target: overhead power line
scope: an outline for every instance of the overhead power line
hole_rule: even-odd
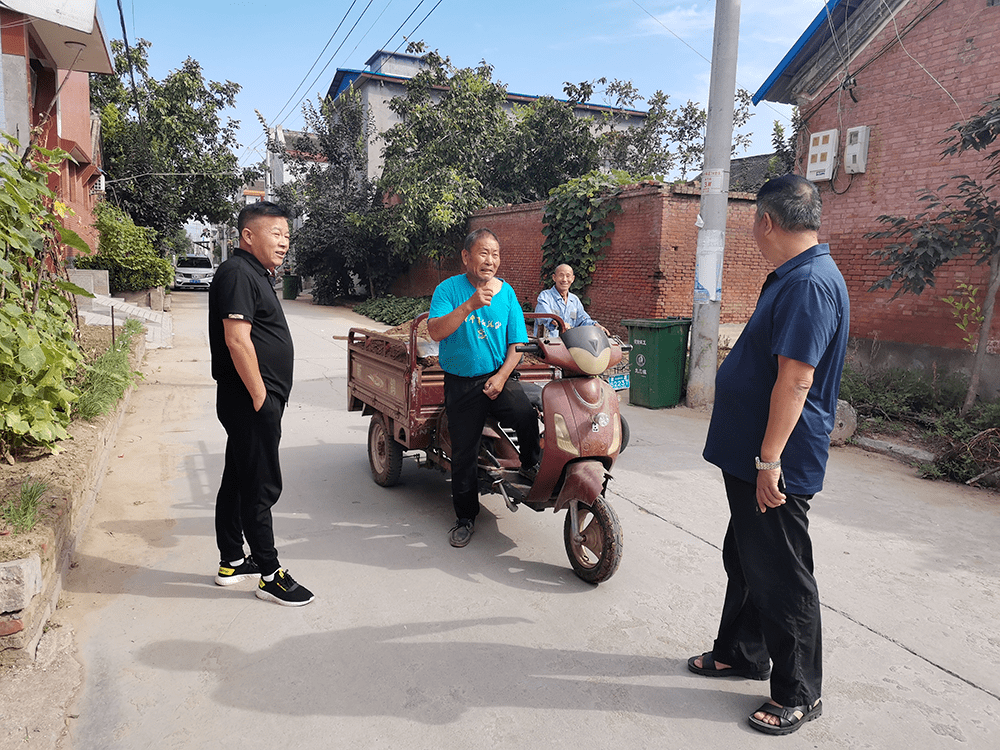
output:
[[[368,4],[357,20],[331,56],[329,60],[313,80],[309,87],[310,88],[317,82],[334,60],[341,49],[349,38],[368,10],[373,0],[370,0]],[[380,49],[384,49],[388,47],[392,40],[402,29],[417,12],[426,0],[420,0],[413,9]],[[407,37],[406,35],[395,51],[396,53],[402,46],[423,24],[430,16],[441,4],[444,0],[439,0],[413,29]],[[241,161],[246,158],[248,154],[266,135],[260,133],[248,146],[244,147],[243,154]],[[309,74],[315,67],[315,61],[310,70],[303,79],[303,81],[308,78]],[[279,116],[284,112],[289,102],[286,103],[279,112]],[[302,94],[296,103],[297,104],[301,102],[307,94]],[[288,101],[291,101],[295,96],[294,92]],[[301,87],[301,82],[296,89],[296,93]],[[377,71],[373,71],[377,73],[381,71],[381,64]],[[278,122],[278,116],[272,122]],[[319,57],[322,57],[322,51]],[[349,7],[348,12],[351,12]]]

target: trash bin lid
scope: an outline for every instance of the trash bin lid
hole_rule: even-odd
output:
[[[657,319],[635,319],[623,320],[622,324],[628,327],[645,328],[666,328],[681,324],[691,324],[692,318],[674,317],[671,318]]]

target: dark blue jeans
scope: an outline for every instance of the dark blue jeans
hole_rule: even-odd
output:
[[[244,556],[243,541],[244,537],[263,575],[268,575],[280,568],[275,547],[271,509],[280,496],[282,485],[278,451],[281,434],[281,420],[285,405],[282,399],[269,393],[259,411],[254,411],[251,398],[245,388],[220,385],[217,389],[217,415],[227,433],[225,465],[217,498],[215,524],[221,561],[234,561]]]
[[[771,698],[783,706],[810,705],[821,696],[822,678],[821,621],[818,590],[813,573],[813,556],[807,516],[812,495],[794,495],[787,492],[785,505],[757,513],[756,486],[723,472],[731,514],[723,549],[723,557],[728,583],[718,635],[713,648],[713,656],[717,661],[735,666],[763,669],[772,661]]]
[[[444,390],[452,452],[452,495],[457,518],[475,519],[479,511],[477,464],[482,432],[488,416],[492,415],[503,425],[514,429],[517,435],[522,466],[532,466],[540,459],[538,419],[519,382],[508,378],[503,390],[496,399],[492,400],[482,392],[485,383],[494,373],[468,378],[445,373]]]

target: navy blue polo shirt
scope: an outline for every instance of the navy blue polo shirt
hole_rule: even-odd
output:
[[[251,324],[251,340],[255,349],[261,375],[267,391],[280,397],[286,403],[292,386],[294,350],[284,313],[271,282],[271,276],[258,259],[248,252],[240,248],[216,270],[209,292],[209,335],[212,363],[212,376],[218,383],[245,388],[233,362],[229,349],[225,342],[223,322],[225,318],[248,320]]]
[[[814,378],[801,415],[781,455],[782,467],[786,489],[794,494],[814,494],[822,489],[829,449],[829,436],[834,427],[837,401],[849,333],[849,301],[846,284],[830,254],[828,244],[816,245],[781,265],[768,277],[750,321],[717,372],[714,407],[703,457],[729,474],[754,484],[757,476],[754,460],[759,455],[768,420],[770,396],[777,377],[779,355],[814,366]]]

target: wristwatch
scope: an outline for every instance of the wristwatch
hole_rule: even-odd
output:
[[[781,459],[773,462],[762,462],[759,457],[755,457],[755,466],[757,470],[770,470],[779,469],[781,466]]]

